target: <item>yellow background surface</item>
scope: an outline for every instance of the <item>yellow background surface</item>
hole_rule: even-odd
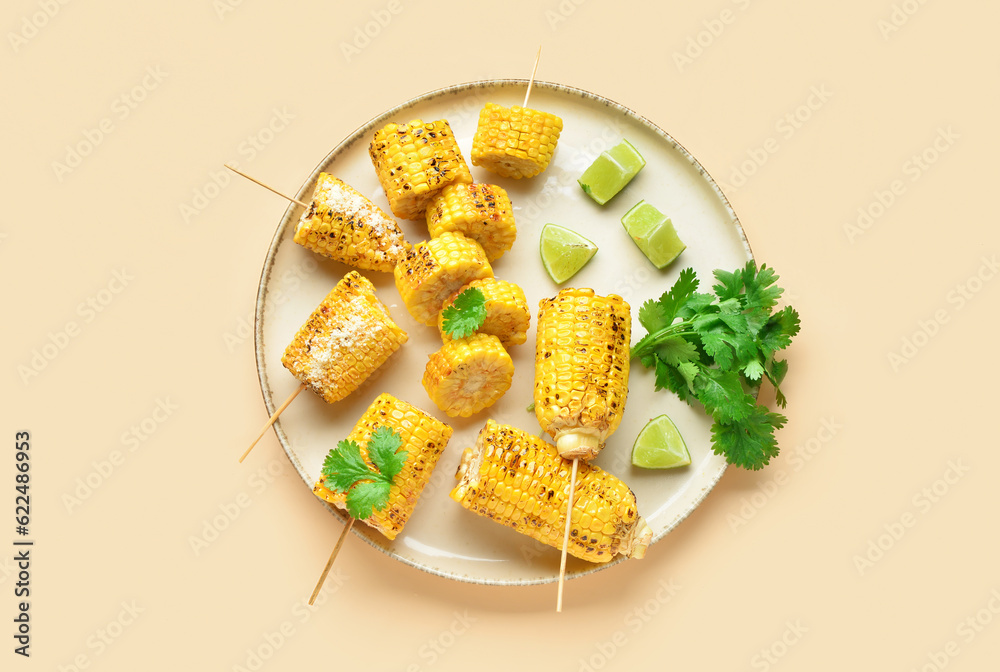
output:
[[[12,0],[2,10],[3,142],[0,254],[3,312],[0,495],[0,668],[42,670],[289,670],[357,664],[385,670],[548,669],[845,670],[986,670],[1000,658],[1000,546],[997,535],[996,333],[1000,237],[991,203],[998,173],[997,5],[986,2],[720,0],[704,3],[586,1],[282,3],[236,0],[172,2]],[[457,583],[402,565],[363,543],[347,543],[316,610],[302,605],[341,528],[292,470],[272,433],[241,467],[235,459],[265,417],[249,330],[263,257],[286,204],[222,170],[232,159],[263,179],[296,188],[333,146],[368,119],[423,92],[468,80],[527,76],[538,44],[544,47],[538,78],[597,92],[644,115],[676,138],[723,184],[757,257],[777,269],[804,326],[789,354],[787,427],[779,433],[783,454],[761,473],[729,470],[701,506],[641,560],[568,582],[564,614],[554,614],[555,586],[493,587]],[[32,657],[14,655],[14,433],[32,433]],[[238,501],[239,514],[207,548],[195,553],[189,540]],[[59,352],[27,376],[35,354]],[[67,151],[91,145],[76,162]]]

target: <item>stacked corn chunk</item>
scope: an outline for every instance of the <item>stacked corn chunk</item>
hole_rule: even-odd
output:
[[[294,237],[295,242],[319,254],[360,269],[390,272],[410,248],[396,222],[377,206],[359,192],[339,179],[327,173],[321,173],[309,207],[298,222]]]
[[[299,330],[284,352],[281,362],[296,378],[329,403],[333,403],[345,397],[355,390],[408,339],[407,334],[394,323],[387,309],[376,296],[373,284],[356,271],[350,271],[329,293]]]
[[[391,123],[376,132],[369,147],[369,154],[394,215],[406,219],[425,219],[428,202],[439,190],[452,183],[472,183],[472,177],[448,122],[444,120],[428,122],[416,119],[406,124]]]
[[[543,430],[556,440],[560,455],[567,458],[593,459],[620,423],[627,399],[630,356],[630,335],[631,321],[629,305],[618,295],[598,296],[590,289],[567,288],[560,291],[555,298],[541,300],[537,325],[534,400],[536,417]]]
[[[388,503],[382,510],[373,511],[372,516],[363,521],[392,540],[402,531],[452,434],[452,428],[406,402],[385,393],[375,399],[347,438],[360,446],[363,459],[372,466],[365,446],[379,426],[388,427],[401,436],[401,449],[408,451],[405,462],[392,484]],[[346,494],[326,489],[322,475],[313,488],[316,496],[342,509],[346,509]]]
[[[438,237],[417,244],[394,269],[394,274],[396,286],[409,312],[417,321],[430,326],[436,324],[444,301],[461,287],[476,279],[493,277],[493,271],[480,244],[459,233],[444,232]]]
[[[532,177],[544,171],[552,159],[563,125],[561,118],[552,114],[518,106],[508,108],[492,103],[486,103],[480,114],[476,133],[474,137],[471,158],[473,165],[482,167],[501,176],[519,179]]]
[[[514,371],[513,361],[497,337],[491,334],[476,333],[466,338],[450,339],[444,343],[441,349],[429,356],[422,382],[428,394],[438,407],[450,416],[468,417],[495,403],[511,387]]]
[[[467,417],[492,405],[508,391],[512,383],[514,371],[513,362],[505,347],[525,342],[530,316],[523,292],[517,285],[490,277],[474,280],[461,288],[445,301],[438,318],[438,324],[443,342],[441,349],[429,356],[422,382],[430,398],[449,415]],[[471,289],[479,289],[485,300],[485,319],[476,332],[463,338],[454,338],[445,331],[444,310],[453,304],[462,293]]]
[[[562,548],[569,492],[571,463],[560,457],[555,446],[522,430],[488,420],[474,447],[465,449],[456,477],[459,481],[450,496],[465,508],[553,547]],[[642,559],[653,532],[639,515],[634,494],[624,483],[611,474],[587,463],[580,463],[572,509],[568,553],[591,562],[607,562],[618,554]]]
[[[444,302],[437,322],[443,341],[447,342],[451,337],[444,331],[443,316],[444,312],[464,290],[471,288],[477,288],[482,292],[486,300],[486,317],[477,332],[497,336],[504,347],[525,343],[530,321],[530,313],[525,295],[521,287],[513,283],[495,278],[483,278],[472,281],[458,290]]]
[[[442,188],[430,202],[426,211],[426,219],[430,236],[436,237],[447,231],[461,233],[479,243],[484,250],[489,261],[493,262],[511,248],[516,237],[516,229],[511,202],[505,190],[496,185],[455,183]]]

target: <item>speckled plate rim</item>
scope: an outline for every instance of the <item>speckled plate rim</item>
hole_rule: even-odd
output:
[[[493,79],[468,82],[440,88],[417,96],[374,117],[351,133],[323,158],[297,192],[296,197],[304,202],[309,199],[319,175],[343,152],[389,122],[399,112],[428,100],[480,88],[527,87],[528,79]],[[654,123],[629,108],[600,95],[571,86],[535,80],[532,87],[576,96],[605,105],[635,120],[657,135],[685,158],[699,173],[725,208],[748,255],[753,259],[753,253],[737,215],[716,181],[687,149]],[[262,394],[269,417],[277,408],[266,374],[263,343],[263,319],[268,283],[280,242],[289,226],[294,227],[299,217],[300,206],[291,203],[283,215],[267,252],[259,283],[255,313],[255,355]],[[528,579],[497,579],[469,576],[426,565],[403,556],[375,542],[359,530],[353,529],[354,534],[376,549],[405,564],[437,576],[468,583],[501,586],[519,586],[538,585],[556,582],[557,576]],[[717,468],[714,477],[704,482],[701,492],[654,537],[651,543],[659,541],[691,514],[701,503],[725,473],[727,465],[724,459],[713,455]],[[296,455],[289,447],[289,440],[278,420],[272,425],[284,453],[307,486],[311,487],[310,478]],[[566,575],[567,581],[615,566],[627,558],[620,556],[614,560]],[[347,514],[323,501],[327,509],[346,524]]]

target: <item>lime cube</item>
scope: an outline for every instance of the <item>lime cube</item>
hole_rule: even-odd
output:
[[[628,141],[623,139],[618,145],[602,153],[584,172],[578,180],[583,190],[600,205],[604,205],[628,184],[645,165],[645,161],[633,145]]]
[[[627,212],[621,221],[626,231],[643,253],[657,269],[661,269],[670,264],[686,249],[686,245],[680,240],[670,219],[650,204],[643,200]]]
[[[577,273],[596,253],[598,249],[594,243],[572,230],[551,223],[545,225],[542,230],[540,240],[540,252],[544,267],[547,272],[554,282],[561,284]]]

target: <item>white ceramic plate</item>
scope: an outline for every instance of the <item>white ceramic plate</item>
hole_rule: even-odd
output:
[[[639,305],[669,289],[682,268],[692,266],[707,289],[713,268],[735,269],[752,257],[739,221],[718,186],[684,148],[649,121],[614,102],[579,89],[535,81],[529,106],[559,115],[565,122],[554,159],[546,171],[531,180],[507,180],[470,165],[475,181],[503,185],[513,202],[517,227],[517,243],[494,266],[495,276],[521,284],[535,313],[540,299],[554,295],[559,289],[547,276],[539,259],[538,240],[542,225],[551,222],[572,228],[597,243],[600,252],[568,284],[621,295],[632,305],[634,341],[643,333],[637,318]],[[403,533],[391,542],[363,525],[354,527],[355,534],[400,561],[441,576],[476,583],[525,585],[553,581],[558,577],[559,552],[463,509],[449,497],[460,455],[473,441],[488,417],[539,434],[536,417],[525,409],[532,402],[535,316],[526,344],[510,348],[516,371],[512,387],[496,405],[468,419],[450,419],[430,401],[420,382],[427,356],[442,345],[436,329],[416,323],[403,306],[390,273],[366,272],[396,321],[411,338],[359,391],[332,406],[311,394],[300,395],[274,426],[282,446],[308,488],[317,480],[324,456],[346,435],[376,396],[386,391],[452,424],[455,432]],[[659,540],[697,506],[725,471],[725,461],[710,451],[710,422],[701,409],[689,407],[667,391],[654,392],[653,375],[636,362],[631,371],[628,402],[623,420],[596,463],[622,478],[635,491],[641,512]],[[281,354],[301,324],[348,269],[294,244],[293,233],[302,208],[294,205],[285,212],[269,250],[260,282],[256,315],[256,352],[262,391],[270,414],[299,384],[280,363]],[[322,161],[297,194],[300,200],[308,202],[320,171],[336,174],[390,212],[367,152],[374,131],[392,121],[448,119],[468,162],[479,111],[487,101],[507,105],[522,104],[526,80],[491,80],[457,85],[422,95],[382,114],[354,132]],[[642,198],[670,216],[688,249],[667,269],[657,272],[622,229],[621,216]],[[642,152],[648,164],[623,191],[603,207],[592,202],[575,180],[599,153],[625,137]],[[665,412],[674,420],[693,455],[690,467],[666,471],[649,471],[631,467],[630,452],[635,437],[648,420]],[[407,239],[414,243],[429,237],[424,222],[399,220]],[[570,557],[567,575],[572,578],[616,563],[593,565]]]

